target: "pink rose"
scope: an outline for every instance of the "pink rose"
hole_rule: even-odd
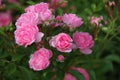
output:
[[[63,62],[65,58],[64,57],[63,55],[58,55],[57,60],[57,61],[62,62]]]
[[[40,3],[35,5],[29,6],[25,9],[25,12],[37,12],[38,13],[46,11],[49,7],[48,3],[44,3],[42,2]]]
[[[72,41],[73,41],[69,35],[65,33],[59,33],[59,34],[53,37],[52,38],[49,42],[50,46],[57,48],[58,51],[65,52],[71,52],[72,50]]]
[[[84,68],[80,68],[72,67],[71,70],[75,70],[82,74],[84,76],[85,80],[89,80],[89,75],[85,69]]]
[[[30,60],[29,59],[29,64],[30,68],[36,71],[39,71],[45,69],[49,66],[50,62],[49,60],[52,56],[52,52],[50,50],[43,48],[40,49],[33,53],[35,54],[32,54]]]
[[[9,25],[11,21],[11,17],[10,13],[6,12],[0,12],[0,27],[7,26]]]
[[[52,12],[48,9],[45,11],[43,11],[39,13],[39,16],[42,21],[46,21],[51,19],[52,17]]]
[[[39,15],[37,13],[31,12],[27,12],[29,13],[25,13],[21,15],[18,19],[16,23],[16,26],[17,28],[22,26],[22,24],[31,23],[29,24],[37,25],[39,22],[40,24],[39,19]]]
[[[52,13],[49,9],[49,7],[47,3],[42,3],[44,2],[41,3],[27,7],[25,10],[25,12],[34,12],[39,14],[39,19],[42,21],[50,20],[52,17]]]
[[[74,14],[64,14],[63,18],[63,22],[69,26],[67,27],[73,28],[80,27],[83,23],[82,19],[78,17]]]
[[[52,52],[50,50],[43,48],[40,49],[33,53],[35,54],[32,54],[30,60],[29,59],[29,64],[30,68],[36,71],[39,71],[45,69],[49,66],[50,62],[49,60],[52,55]]]
[[[27,47],[27,46],[33,44],[31,43],[35,42],[38,32],[38,27],[34,25],[27,23],[29,24],[25,23],[27,24],[22,24],[22,26],[20,28],[16,29],[15,34],[16,43],[19,45]]]
[[[93,38],[92,37],[89,33],[85,32],[75,32],[73,35],[73,39],[76,44],[82,53],[87,54],[91,54],[92,52],[93,51],[89,48],[92,48],[94,44]]]
[[[76,77],[69,73],[65,73],[64,80],[77,80]]]

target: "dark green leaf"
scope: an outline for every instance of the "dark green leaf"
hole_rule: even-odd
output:
[[[77,71],[76,70],[73,70],[69,72],[77,78],[77,80],[85,80],[83,75]]]

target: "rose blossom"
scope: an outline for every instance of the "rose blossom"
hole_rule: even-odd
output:
[[[89,80],[89,76],[87,72],[84,68],[81,68],[71,67],[71,70],[75,70],[82,74],[84,76],[85,80]]]
[[[89,33],[85,32],[75,32],[73,35],[73,39],[76,44],[82,53],[87,54],[91,54],[92,52],[93,51],[89,48],[92,48],[94,44],[93,38],[92,37]]]
[[[16,43],[22,46],[28,47],[26,46],[33,44],[31,43],[35,42],[38,32],[38,27],[34,25],[27,23],[29,24],[25,23],[27,24],[22,24],[22,26],[20,28],[16,29],[15,34]]]
[[[82,19],[78,17],[74,14],[64,14],[63,18],[63,22],[67,24],[69,26],[67,27],[73,28],[80,27],[83,23]]]
[[[76,76],[73,76],[73,75],[69,73],[65,73],[64,80],[78,80],[74,77]]]
[[[7,26],[9,25],[11,21],[11,17],[9,12],[0,12],[0,27]]]
[[[39,19],[39,15],[37,13],[31,12],[27,12],[29,13],[25,13],[20,16],[17,20],[16,25],[17,28],[22,26],[22,24],[31,23],[29,24],[37,25],[39,22],[40,24]]]
[[[26,8],[25,7],[25,12],[35,12],[40,13],[38,12],[46,11],[49,7],[47,3],[45,3],[41,2],[41,3],[35,5],[29,6]]]
[[[35,52],[34,53],[33,55],[32,53],[30,60],[29,59],[29,64],[30,68],[36,71],[39,71],[45,69],[49,66],[50,62],[49,60],[52,56],[52,52],[50,50],[43,48],[41,48]]]
[[[95,25],[94,24],[97,26],[100,26],[100,21],[103,20],[103,16],[97,17],[91,16],[93,17],[89,17],[91,25]]]
[[[69,35],[65,33],[59,33],[59,34],[53,37],[52,38],[49,42],[50,46],[57,48],[58,51],[65,52],[71,52],[72,50],[72,41],[73,41]]]
[[[41,2],[41,3],[27,7],[25,10],[25,12],[34,12],[39,14],[39,17],[41,21],[43,21],[50,20],[52,17],[52,13],[49,9],[48,7],[49,7],[47,3],[45,3]]]
[[[57,61],[62,62],[63,62],[65,58],[64,57],[63,55],[58,55],[57,60]]]

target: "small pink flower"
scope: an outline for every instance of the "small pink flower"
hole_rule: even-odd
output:
[[[62,62],[63,62],[65,58],[64,57],[63,55],[58,55],[57,60],[57,61]]]
[[[71,70],[76,70],[84,76],[85,80],[89,80],[89,75],[85,69],[84,68],[80,68],[72,67]]]
[[[69,73],[65,73],[64,80],[77,80],[75,76],[74,76]]]
[[[39,22],[40,24],[39,19],[39,15],[37,13],[31,12],[27,12],[29,13],[25,13],[21,15],[18,19],[16,23],[16,27],[18,28],[22,26],[22,24],[31,23],[29,24],[37,25]]]
[[[57,21],[62,21],[62,16],[59,16],[59,14],[56,18]]]
[[[77,17],[75,14],[64,14],[63,18],[63,22],[67,24],[70,28],[74,28],[79,27],[83,24],[82,18]]]
[[[103,20],[103,16],[97,17],[91,16],[93,17],[89,17],[91,25],[95,25],[94,24],[98,26],[100,26],[100,21]]]
[[[82,53],[87,54],[91,54],[92,52],[93,51],[89,48],[92,48],[94,44],[93,38],[92,37],[89,33],[85,32],[75,32],[73,35],[73,39],[76,44]]]
[[[9,25],[11,21],[11,17],[10,13],[6,12],[0,12],[0,27],[7,26]]]
[[[34,53],[33,55],[32,53],[30,60],[29,59],[29,64],[30,68],[36,71],[39,71],[45,69],[49,66],[50,62],[49,60],[52,56],[52,52],[50,50],[43,48],[41,48],[35,52]]]
[[[72,50],[72,41],[73,41],[69,35],[65,33],[59,33],[59,34],[53,37],[52,38],[49,42],[49,44],[53,47],[57,48],[58,51],[65,52],[71,52]]]
[[[23,46],[28,47],[26,46],[33,44],[31,43],[35,42],[38,32],[38,27],[34,25],[27,23],[26,24],[22,24],[22,26],[20,28],[16,29],[15,34],[15,39],[17,44]]]

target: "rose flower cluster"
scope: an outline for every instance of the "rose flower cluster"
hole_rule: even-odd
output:
[[[82,18],[79,18],[76,14],[66,13],[62,16],[58,15],[57,16],[53,15],[52,11],[49,7],[49,4],[47,3],[42,2],[37,4],[29,6],[25,9],[25,13],[22,14],[17,20],[15,24],[16,25],[16,29],[14,33],[15,35],[15,40],[18,45],[22,46],[27,47],[34,43],[36,44],[40,44],[42,42],[41,46],[32,54],[30,58],[29,63],[30,68],[36,71],[39,71],[47,68],[50,64],[50,59],[55,53],[53,54],[52,50],[48,49],[44,47],[44,43],[48,43],[51,48],[54,48],[59,51],[64,53],[68,53],[72,52],[73,49],[79,49],[81,53],[86,54],[91,54],[92,52],[92,48],[94,44],[94,41],[91,35],[87,32],[83,32],[75,31],[77,32],[73,33],[73,36],[71,36],[67,33],[64,32],[64,31],[57,34],[56,35],[52,34],[52,36],[47,36],[48,38],[45,37],[46,35],[42,29],[40,28],[48,26],[52,28],[61,27],[66,27],[71,30],[72,30],[79,27],[83,24]],[[64,61],[64,57],[63,55],[59,55],[57,61],[63,62]],[[47,38],[45,39],[47,40],[43,40],[43,37]]]

